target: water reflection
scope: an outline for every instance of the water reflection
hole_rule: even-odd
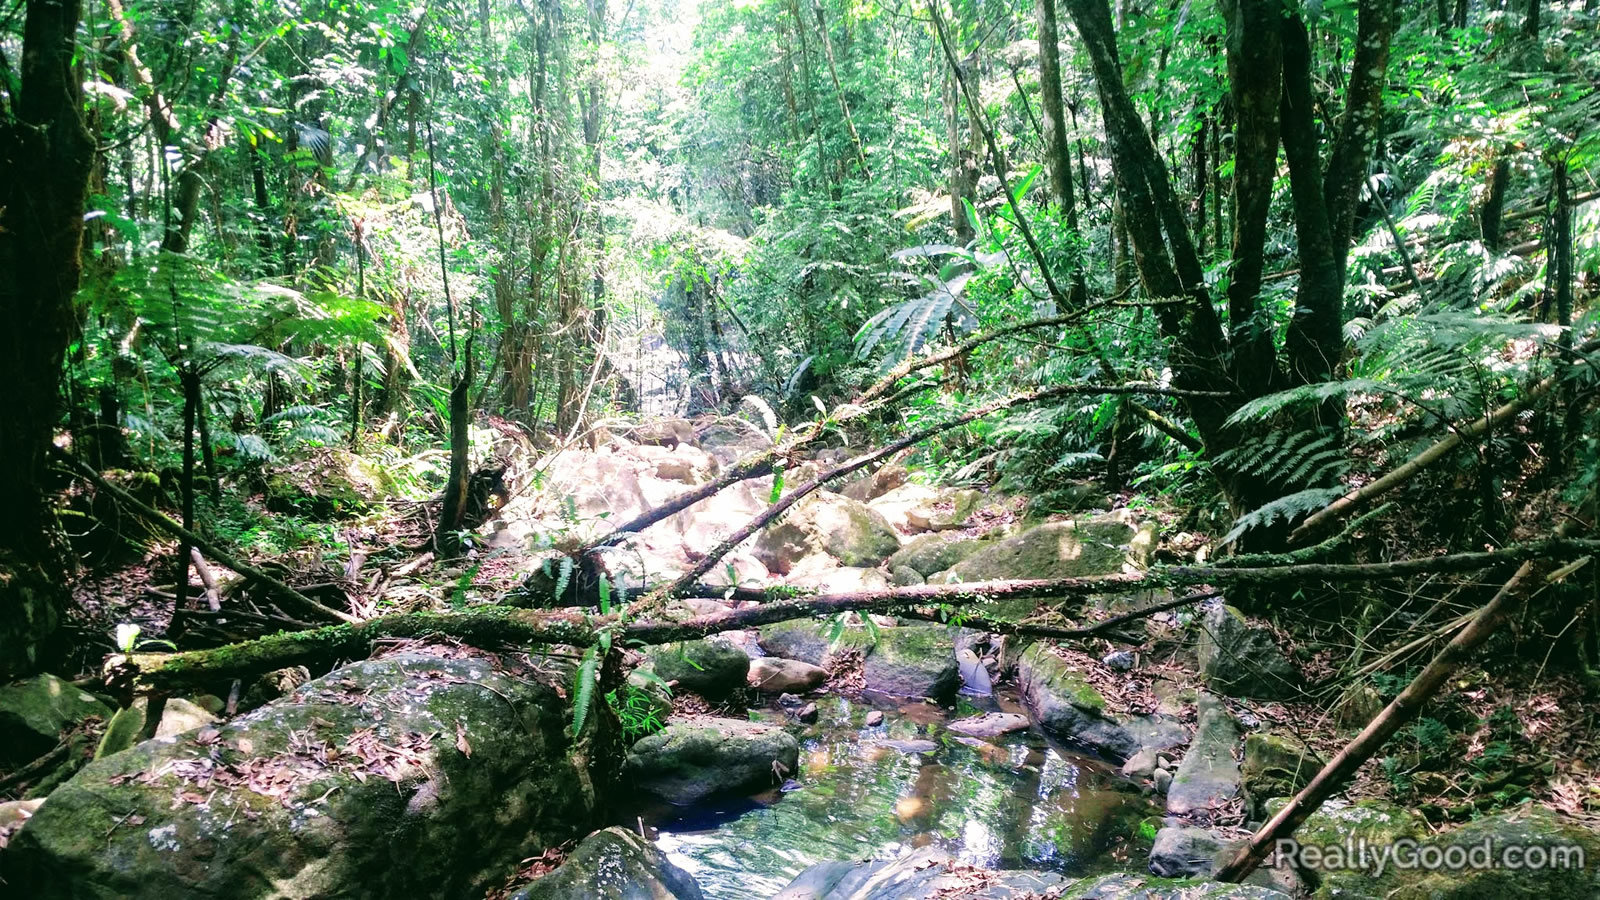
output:
[[[1140,819],[1155,812],[1143,798],[1127,791],[1103,765],[1049,748],[1034,734],[1016,734],[994,742],[965,740],[944,731],[945,714],[924,704],[889,711],[885,724],[867,729],[861,722],[871,707],[837,698],[822,705],[823,720],[803,734],[797,790],[721,800],[691,808],[656,807],[630,811],[624,821],[636,825],[635,815],[657,832],[659,845],[674,862],[697,877],[708,899],[773,896],[808,865],[825,860],[868,858],[935,843],[968,863],[998,868],[1049,868],[1077,874],[1112,869],[1138,851],[1130,845]],[[932,750],[917,753],[918,742],[933,742]]]

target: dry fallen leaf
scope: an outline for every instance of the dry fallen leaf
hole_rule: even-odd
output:
[[[465,756],[470,758],[472,754],[472,749],[466,735],[464,723],[458,720],[456,724],[456,748]]]

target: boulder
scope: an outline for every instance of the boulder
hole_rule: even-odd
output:
[[[681,445],[695,446],[695,429],[693,423],[686,419],[678,418],[668,418],[645,422],[628,431],[628,437],[638,444],[673,447]]]
[[[219,721],[218,717],[188,699],[174,697],[167,700],[163,707],[161,719],[154,736],[158,738],[167,737],[175,737]],[[138,698],[133,704],[140,709],[140,722],[144,721],[147,714],[148,702],[147,698]]]
[[[719,473],[720,467],[715,457],[704,451],[687,444],[680,444],[667,455],[657,459],[654,465],[654,475],[658,478],[693,486],[703,484],[709,481]]]
[[[901,547],[899,538],[892,527],[882,516],[865,505],[838,494],[819,490],[795,504],[782,519],[763,530],[756,540],[754,555],[772,572],[789,574],[802,559],[826,553],[848,567],[875,567]]]
[[[702,900],[703,894],[693,877],[670,862],[659,848],[626,828],[612,827],[586,837],[559,867],[511,895],[511,900]]]
[[[1051,579],[1110,574],[1122,571],[1127,552],[1126,547],[1134,534],[1134,529],[1111,516],[1092,519],[1046,523],[987,546],[951,567],[945,574],[945,583],[1019,579]]]
[[[65,732],[92,715],[108,721],[113,711],[109,706],[90,694],[53,675],[42,674],[0,687],[0,743],[0,770],[9,770],[30,762],[55,748]]]
[[[1027,716],[1013,713],[996,712],[961,719],[950,722],[947,727],[950,731],[974,737],[991,738],[1026,730],[1031,726]]]
[[[545,487],[536,504],[538,516],[573,527],[584,523],[593,528],[618,525],[634,517],[653,505],[642,488],[638,472],[639,460],[625,454],[570,450],[557,454],[550,462],[545,473]]]
[[[1200,702],[1196,732],[1167,792],[1166,808],[1169,814],[1208,825],[1239,795],[1241,778],[1240,765],[1234,757],[1240,738],[1237,721],[1221,703],[1210,697],[1203,697]]]
[[[902,568],[910,568],[926,578],[949,569],[986,546],[985,542],[975,539],[942,534],[926,534],[912,538],[888,559],[887,564],[892,572]]]
[[[917,625],[879,629],[877,640],[869,649],[862,666],[866,689],[898,697],[922,697],[943,700],[951,699],[961,683],[955,655],[954,639],[949,628],[936,625]]]
[[[722,699],[746,684],[750,663],[748,655],[741,649],[727,642],[715,639],[708,639],[653,647],[648,656],[657,675],[681,688],[711,699]]]
[[[1182,825],[1166,825],[1157,833],[1149,858],[1149,870],[1155,875],[1165,878],[1180,878],[1211,874],[1216,865],[1216,859],[1224,844],[1207,828]]]
[[[793,736],[777,726],[726,718],[704,717],[670,725],[659,733],[637,741],[627,755],[623,771],[623,779],[676,805],[687,805],[717,793],[763,790],[781,784],[785,777],[796,770],[799,746]]]
[[[557,688],[528,676],[503,674],[487,661],[407,653],[353,664],[302,686],[289,697],[186,738],[157,738],[91,763],[56,791],[12,841],[0,865],[8,890],[29,898],[339,897],[468,896],[501,883],[515,863],[557,845],[590,820],[595,810],[590,774],[569,753],[567,705]]]
[[[891,585],[898,587],[916,586],[927,583],[925,577],[918,571],[908,566],[901,566],[892,570],[889,579]]]
[[[1034,721],[1051,737],[1065,744],[1087,750],[1119,764],[1146,747],[1159,750],[1183,743],[1187,736],[1180,725],[1159,715],[1124,719],[1115,718],[1106,712],[1104,699],[1084,678],[1043,645],[1034,643],[1021,652],[1017,662],[1018,680],[1024,702]]]
[[[1401,841],[1415,842],[1427,831],[1420,818],[1404,808],[1376,800],[1364,800],[1354,804],[1342,799],[1329,799],[1296,830],[1293,837],[1300,847],[1345,848],[1364,846],[1376,849],[1395,845]],[[1352,898],[1356,900],[1375,900],[1389,896],[1397,876],[1392,867],[1380,877],[1374,872],[1322,859],[1315,865],[1307,865],[1305,860],[1291,859],[1287,861],[1309,871],[1318,883],[1315,896],[1319,898]],[[1288,802],[1288,798],[1277,798],[1266,803],[1265,815],[1274,816]]]
[[[769,655],[801,661],[824,668],[830,649],[828,634],[824,623],[813,620],[794,620],[762,626],[760,644]]]
[[[982,496],[976,490],[939,488],[908,482],[894,488],[869,501],[868,505],[881,514],[899,531],[909,533],[939,532],[961,527],[971,515]]]
[[[1424,844],[1422,853],[1439,853],[1447,863],[1453,856],[1467,859],[1464,867],[1445,866],[1431,870],[1412,868],[1394,872],[1393,887],[1385,896],[1401,900],[1477,900],[1481,898],[1526,898],[1530,900],[1576,900],[1600,897],[1600,836],[1594,829],[1533,805],[1486,817],[1435,837]],[[1523,867],[1479,866],[1486,844],[1491,850],[1490,860],[1510,847],[1517,847]],[[1364,896],[1349,888],[1341,896]],[[1317,897],[1329,897],[1333,894],[1319,890]],[[1535,865],[1541,857],[1548,865]]]
[[[1257,732],[1246,735],[1242,767],[1242,785],[1258,815],[1267,799],[1294,795],[1307,785],[1323,764],[1313,751],[1296,738],[1278,734]]]
[[[747,679],[750,686],[764,692],[802,694],[818,688],[828,677],[827,671],[819,666],[796,660],[768,656],[750,660]]]
[[[755,425],[738,419],[722,419],[697,431],[697,442],[700,448],[714,457],[721,466],[732,465],[742,458],[766,451],[773,446],[771,439]]]
[[[843,487],[842,492],[845,496],[862,503],[867,503],[884,495],[894,489],[906,484],[909,473],[904,466],[893,463],[886,463],[873,472],[848,483]]]
[[[1197,650],[1201,673],[1212,689],[1226,696],[1265,699],[1283,699],[1293,695],[1300,680],[1299,674],[1279,648],[1270,629],[1252,625],[1237,608],[1219,603],[1208,609],[1204,615]]]
[[[791,577],[787,582],[794,586],[811,588],[820,593],[847,593],[882,590],[890,586],[889,580],[879,569],[847,566]]]
[[[765,584],[771,575],[762,563],[749,553],[739,552],[730,555],[723,560],[700,580],[704,583],[719,586],[760,586]]]
[[[382,468],[360,456],[342,448],[327,447],[285,466],[276,467],[266,481],[263,496],[268,509],[275,512],[293,513],[321,519],[353,513],[369,503],[392,492],[393,486]]]

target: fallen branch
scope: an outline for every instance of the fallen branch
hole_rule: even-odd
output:
[[[1423,705],[1434,695],[1472,651],[1485,642],[1512,611],[1532,577],[1535,564],[1527,561],[1429,665],[1313,778],[1311,782],[1250,839],[1214,876],[1220,882],[1241,882],[1268,856],[1278,839],[1290,835],[1305,820],[1399,729],[1416,717]]]
[[[705,637],[711,634],[848,611],[888,613],[929,607],[966,608],[1001,599],[1052,598],[1121,592],[1171,585],[1373,580],[1432,572],[1472,571],[1507,562],[1569,558],[1600,552],[1600,540],[1554,539],[1492,551],[1369,564],[1311,564],[1273,568],[1159,567],[1146,572],[1072,578],[908,586],[869,591],[798,595],[779,600],[781,593],[696,585],[688,592],[701,596],[766,597],[768,601],[757,606],[674,622],[625,622],[619,614],[592,616],[579,611],[535,611],[494,605],[463,612],[424,612],[393,614],[354,624],[279,634],[219,648],[164,654],[115,655],[107,661],[106,681],[131,680],[141,691],[161,692],[196,683],[248,676],[283,667],[365,656],[376,640],[446,638],[477,646],[528,645],[592,645],[606,632],[625,644],[651,645]],[[1002,627],[1002,623],[980,620],[980,627]],[[1091,628],[1110,628],[1121,623],[1114,620]],[[1140,615],[1160,611],[1156,606],[1140,611]]]
[[[51,452],[74,472],[104,490],[152,524],[200,549],[212,559],[248,580],[259,584],[305,611],[313,613],[319,616],[349,623],[358,623],[359,619],[324,605],[304,595],[284,582],[233,558],[212,542],[192,531],[108,481],[91,467],[82,463],[58,448],[52,446]]]
[[[1470,439],[1476,440],[1509,420],[1553,389],[1558,382],[1558,376],[1552,375],[1538,382],[1518,397],[1475,421],[1452,431],[1442,439],[1375,481],[1349,492],[1309,517],[1290,533],[1288,540],[1291,546],[1301,543],[1335,521],[1399,487]],[[1600,340],[1590,340],[1575,352],[1586,354],[1600,348]]]

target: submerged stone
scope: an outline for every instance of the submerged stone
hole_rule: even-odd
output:
[[[702,900],[703,894],[692,876],[670,862],[654,844],[623,828],[613,827],[595,833],[584,839],[558,868],[512,894],[510,900]]]

